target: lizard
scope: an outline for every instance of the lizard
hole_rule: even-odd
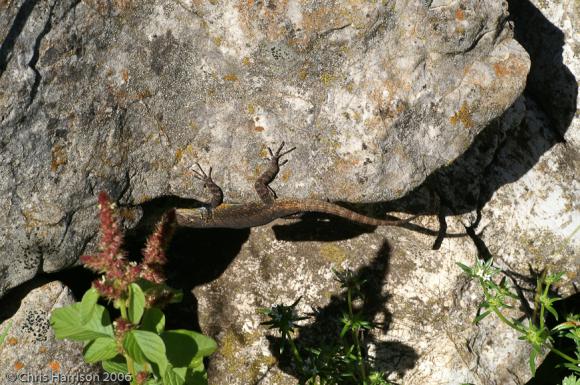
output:
[[[309,212],[328,214],[362,224],[373,226],[396,226],[409,222],[418,216],[413,216],[406,219],[385,220],[366,216],[333,203],[321,200],[289,198],[278,199],[276,193],[269,185],[276,177],[280,169],[289,160],[279,161],[282,157],[293,151],[295,147],[282,152],[285,143],[283,141],[275,153],[268,147],[270,156],[268,168],[261,174],[254,184],[254,188],[261,201],[237,204],[224,203],[222,189],[211,179],[212,167],[206,174],[201,166],[197,163],[198,170],[193,169],[194,177],[202,181],[211,194],[211,199],[206,206],[198,208],[176,208],[175,212],[177,224],[184,227],[197,228],[227,228],[240,229],[261,226],[269,223],[279,218],[288,217],[299,214]]]

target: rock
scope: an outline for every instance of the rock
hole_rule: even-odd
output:
[[[156,1],[16,1],[0,2],[0,150],[0,207],[5,214],[0,223],[0,294],[39,273],[57,271],[75,263],[80,253],[93,251],[97,227],[95,197],[98,190],[106,190],[128,208],[168,195],[206,200],[200,183],[192,183],[191,168],[195,161],[215,165],[215,177],[231,202],[256,199],[251,184],[263,167],[267,145],[274,146],[283,140],[297,147],[276,186],[284,185],[284,196],[325,198],[352,202],[379,202],[403,196],[438,168],[451,162],[468,148],[476,135],[493,119],[501,115],[521,93],[529,66],[528,54],[512,38],[505,2],[473,0],[447,5],[440,1],[368,2],[354,5],[341,2],[219,3]],[[127,210],[128,222],[139,220],[141,213]]]
[[[441,250],[429,250],[434,237],[398,228],[377,228],[373,233],[351,226],[352,233],[344,235],[345,223],[331,223],[321,230],[308,233],[315,225],[301,222],[286,230],[282,223],[253,229],[232,262],[210,282],[194,289],[201,328],[218,341],[218,351],[210,358],[209,377],[214,383],[243,384],[297,384],[287,365],[279,364],[277,336],[259,323],[267,320],[257,309],[280,303],[288,305],[301,297],[298,307],[300,314],[312,313],[315,308],[317,315],[299,335],[299,343],[307,343],[321,334],[328,338],[334,328],[327,320],[329,312],[339,317],[342,310],[336,297],[340,290],[338,283],[333,280],[332,270],[348,267],[365,274],[370,284],[363,308],[373,321],[386,323],[386,327],[375,330],[367,339],[377,369],[385,372],[393,382],[415,385],[429,383],[511,384],[515,377],[523,384],[530,376],[527,361],[529,349],[509,328],[503,326],[497,318],[490,317],[477,326],[471,324],[483,293],[473,284],[468,285],[456,262],[471,263],[477,255],[477,250],[468,236],[445,239]],[[194,259],[186,252],[177,271],[191,280],[204,258]],[[291,234],[310,234],[310,239],[291,239]],[[436,220],[426,220],[422,225],[434,227]],[[321,240],[332,236],[337,237],[330,243]],[[518,311],[513,316],[522,316]]]
[[[84,362],[82,353],[83,343],[64,340],[56,340],[49,321],[51,312],[54,308],[69,305],[75,301],[69,290],[61,282],[53,281],[30,291],[22,300],[18,309],[14,315],[0,324],[0,331],[7,331],[6,338],[0,346],[0,377],[3,383],[9,384],[14,383],[31,384],[51,382],[74,385],[85,382],[93,384],[118,384],[118,381],[110,381],[99,365],[89,365]]]
[[[524,94],[515,100],[507,111],[478,134],[468,150],[448,165],[434,173],[405,197],[388,206],[437,214],[445,221],[438,224],[434,218],[425,218],[419,224],[432,229],[440,225],[446,236],[435,239],[432,235],[398,229],[377,229],[372,233],[354,230],[343,223],[277,225],[252,230],[229,265],[219,257],[220,271],[212,275],[219,278],[194,288],[202,329],[217,338],[219,350],[211,360],[210,375],[219,382],[241,384],[259,380],[264,384],[295,384],[289,370],[280,370],[274,350],[256,309],[281,302],[288,305],[301,296],[299,310],[304,313],[318,307],[322,313],[335,309],[338,286],[331,279],[330,268],[342,266],[369,272],[375,281],[375,304],[368,308],[376,321],[388,321],[388,328],[370,335],[371,354],[377,359],[377,366],[389,373],[389,379],[406,384],[524,384],[532,377],[528,367],[529,346],[517,339],[517,334],[492,316],[475,326],[471,323],[483,294],[476,285],[467,282],[455,262],[470,264],[476,257],[493,258],[526,295],[528,305],[533,304],[535,275],[544,269],[566,272],[556,292],[563,297],[573,294],[579,285],[580,261],[580,215],[578,207],[579,121],[572,111],[576,111],[579,64],[572,51],[578,44],[578,35],[573,29],[578,13],[571,12],[572,2],[560,3],[513,1],[510,5],[519,42],[529,49],[533,69]],[[303,341],[320,331],[328,333],[316,318],[313,326],[307,324]],[[525,316],[521,310],[509,314],[515,318]],[[523,33],[531,30],[528,23],[534,24],[534,34]],[[192,271],[199,265],[199,258],[188,271]],[[433,244],[438,250],[427,251]],[[536,7],[546,11],[545,17]]]

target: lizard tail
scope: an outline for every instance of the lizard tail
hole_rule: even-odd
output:
[[[358,223],[373,226],[398,226],[409,222],[418,217],[420,215],[415,215],[408,218],[391,220],[375,218],[366,216],[353,211],[333,203],[323,201],[306,199],[307,200],[285,200],[281,199],[276,201],[277,205],[282,207],[286,205],[295,208],[301,205],[300,212],[314,212],[328,214],[340,217]]]

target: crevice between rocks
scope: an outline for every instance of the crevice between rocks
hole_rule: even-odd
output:
[[[52,20],[54,9],[57,3],[58,2],[53,2],[49,10],[49,14],[46,22],[43,27],[43,28],[36,38],[33,48],[33,54],[28,64],[28,65],[33,71],[35,73],[34,82],[31,88],[29,99],[27,107],[31,105],[37,95],[41,80],[42,80],[42,76],[36,66],[38,62],[40,54],[40,46],[43,39],[50,31],[52,27]]]
[[[5,72],[8,62],[10,61],[12,52],[15,44],[18,38],[22,32],[32,12],[39,0],[25,0],[18,11],[10,28],[0,48],[0,79]]]

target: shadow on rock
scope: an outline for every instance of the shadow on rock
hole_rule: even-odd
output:
[[[361,267],[354,274],[366,280],[362,288],[363,300],[355,311],[361,313],[366,320],[382,319],[379,326],[383,335],[388,332],[392,316],[386,309],[386,304],[390,296],[384,293],[382,288],[389,271],[389,261],[391,250],[389,244],[385,242],[370,265]],[[293,340],[300,350],[305,353],[304,348],[330,346],[340,344],[339,337],[342,326],[340,319],[347,306],[344,296],[333,295],[329,304],[321,308],[313,309],[311,316],[315,320],[306,326],[299,328],[299,336]],[[396,373],[400,376],[413,367],[419,357],[413,348],[400,342],[381,342],[372,335],[366,334],[364,340],[364,346],[374,345],[376,349],[376,355],[373,359],[367,358],[372,368],[387,374]],[[300,376],[290,362],[290,353],[287,346],[283,353],[279,354],[281,339],[278,337],[269,336],[270,348],[273,354],[280,361],[280,368],[289,374],[299,378]],[[346,379],[339,384],[352,384],[352,379]]]
[[[170,315],[166,318],[178,323],[174,324],[167,323],[169,328],[193,328],[200,330],[198,322],[197,301],[191,291],[195,287],[210,282],[216,279],[224,272],[240,251],[241,247],[247,240],[251,231],[247,229],[242,230],[224,229],[178,229],[175,234],[171,245],[168,251],[169,262],[166,267],[167,277],[167,282],[170,286],[183,290],[184,297],[182,303],[169,305],[166,312]]]
[[[531,67],[525,91],[526,97],[530,97],[539,104],[549,118],[551,125],[562,139],[566,130],[570,126],[576,110],[576,102],[578,91],[577,83],[573,74],[563,63],[564,33],[554,25],[528,0],[508,0],[510,14],[515,26],[515,39],[526,49],[531,59]]]
[[[197,302],[191,291],[195,287],[210,282],[218,278],[227,268],[248,238],[250,233],[249,229],[236,230],[232,229],[193,229],[181,227],[176,229],[167,252],[168,262],[165,268],[168,286],[183,290],[183,301],[177,304],[168,305],[165,310],[167,317],[167,328],[183,328],[200,330],[198,321]],[[131,257],[140,258],[140,251],[144,246],[146,239],[153,231],[155,225],[164,213],[175,207],[186,208],[200,207],[203,203],[190,199],[185,199],[174,196],[163,196],[149,201],[141,205],[143,212],[142,217],[138,224],[126,234],[127,246]]]
[[[384,211],[396,210],[420,214],[438,214],[443,220],[441,228],[445,227],[445,216],[476,212],[478,217],[472,227],[477,227],[481,210],[499,188],[519,179],[537,163],[541,156],[556,144],[564,141],[564,136],[572,121],[575,112],[578,89],[576,79],[563,62],[564,33],[545,18],[539,10],[528,0],[511,0],[508,5],[515,28],[515,39],[530,53],[531,67],[524,93],[502,116],[492,122],[478,134],[466,152],[447,167],[443,167],[432,174],[418,187],[401,199],[376,205]]]
[[[375,227],[371,226],[358,224],[342,218],[332,217],[326,215],[314,213],[306,213],[300,217],[299,221],[287,224],[275,225],[271,228],[274,232],[276,239],[280,240],[297,242],[308,241],[330,242],[354,238],[364,233],[369,233],[374,231]]]

